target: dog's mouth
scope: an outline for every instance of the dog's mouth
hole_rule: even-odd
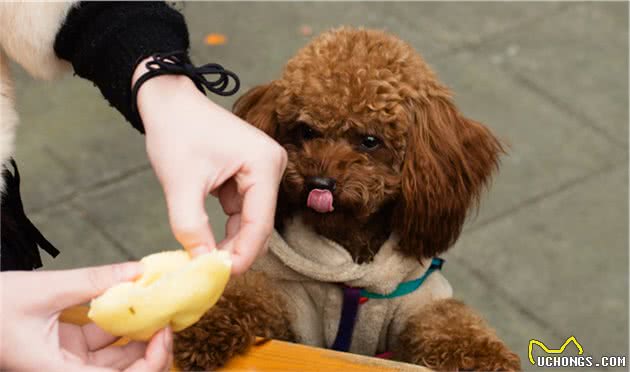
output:
[[[332,192],[328,190],[322,189],[314,189],[309,192],[306,203],[307,207],[312,209],[320,213],[328,213],[334,211],[333,202],[334,198]]]

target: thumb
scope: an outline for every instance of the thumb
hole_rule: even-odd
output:
[[[178,184],[171,187],[165,188],[165,194],[171,228],[175,237],[182,246],[194,256],[199,254],[208,252],[216,247],[215,239],[209,224],[204,202],[206,194],[204,186],[197,186],[192,182],[178,182]]]
[[[31,284],[33,293],[41,292],[41,285],[46,282],[49,286],[45,292],[47,295],[42,296],[42,305],[49,311],[56,312],[72,306],[84,303],[98,296],[111,287],[119,283],[132,280],[140,275],[142,271],[142,265],[135,261],[126,263],[70,270],[56,271],[44,271],[37,273],[39,277],[32,277]],[[28,292],[28,288],[23,287]]]

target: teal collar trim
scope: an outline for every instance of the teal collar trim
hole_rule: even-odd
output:
[[[419,288],[431,273],[437,270],[441,270],[444,263],[444,259],[438,258],[433,258],[430,266],[424,274],[420,277],[414,280],[409,281],[405,282],[399,284],[396,289],[392,292],[384,295],[370,292],[362,288],[360,292],[361,297],[364,297],[372,299],[388,299],[403,296],[408,294],[414,291]]]

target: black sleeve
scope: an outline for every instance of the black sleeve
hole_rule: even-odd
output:
[[[144,133],[143,125],[132,112],[131,103],[131,78],[137,64],[143,59],[155,53],[165,53],[177,51],[184,51],[186,55],[189,47],[189,37],[185,20],[179,12],[163,2],[86,2],[80,3],[72,8],[56,37],[54,48],[58,57],[70,61],[77,75],[93,82],[112,106],[119,110],[135,128]]]

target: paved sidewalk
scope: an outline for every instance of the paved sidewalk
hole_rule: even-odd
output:
[[[456,102],[466,114],[486,124],[512,145],[477,217],[470,220],[459,242],[446,256],[445,273],[454,286],[456,296],[479,309],[500,334],[521,356],[526,370],[528,339],[536,338],[555,348],[574,334],[589,355],[628,354],[628,9],[627,3],[186,3],[181,6],[189,20],[194,61],[217,61],[240,73],[244,90],[277,77],[282,66],[308,39],[299,32],[303,24],[311,27],[315,34],[334,26],[353,25],[389,29],[414,45],[456,94]],[[99,96],[90,83],[70,76],[57,83],[34,82],[16,68],[19,106],[22,116],[17,155],[24,183],[23,198],[36,223],[63,252],[56,260],[46,260],[49,268],[64,268],[114,262],[177,246],[170,233],[162,192],[147,162],[143,141]],[[208,207],[217,236],[222,236],[224,218],[215,202],[209,201]],[[204,35],[215,32],[227,35],[226,45],[205,46]],[[228,108],[235,98],[219,100]]]

